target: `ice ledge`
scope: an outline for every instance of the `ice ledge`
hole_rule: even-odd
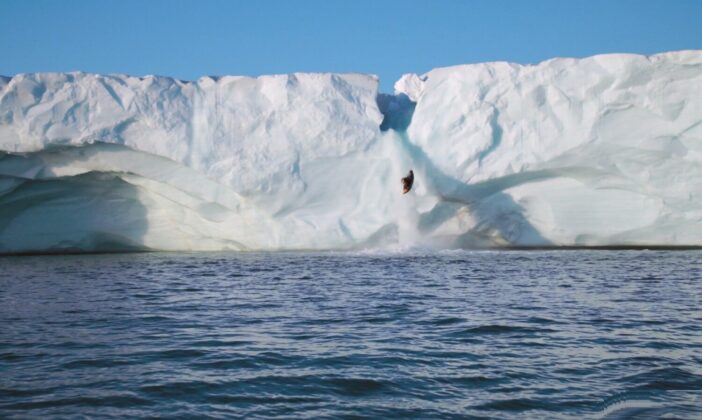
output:
[[[580,58],[561,57],[551,58],[535,64],[523,64],[506,61],[499,61],[464,64],[434,68],[430,72],[420,75],[413,73],[404,74],[394,84],[395,95],[404,94],[413,102],[419,102],[430,74],[441,75],[456,72],[464,72],[468,73],[482,71],[488,68],[488,75],[496,75],[502,71],[509,71],[518,72],[522,70],[548,67],[583,66],[588,66],[592,63],[597,63],[606,68],[614,69],[621,65],[631,65],[642,64],[643,60],[653,63],[663,61],[678,64],[684,64],[695,65],[702,64],[702,50],[680,50],[647,55],[628,53],[615,53],[601,54]]]

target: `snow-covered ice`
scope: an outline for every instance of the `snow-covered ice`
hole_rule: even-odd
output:
[[[404,75],[396,84],[396,96],[379,94],[376,76],[356,74],[291,74],[253,78],[229,76],[185,82],[166,77],[53,73],[22,74],[0,80],[0,252],[84,251],[134,249],[205,250],[351,249],[392,246],[474,247],[515,246],[702,245],[702,51],[683,51],[648,56],[617,54],[578,59],[555,59],[529,66],[498,62],[439,68],[422,75]],[[400,179],[412,167],[416,175],[414,190],[402,196]]]
[[[582,59],[553,59],[531,67],[500,62],[435,69],[419,78],[406,75],[396,86],[418,102],[407,135],[424,165],[425,181],[431,194],[442,197],[445,205],[466,205],[466,226],[449,229],[481,234],[493,232],[508,244],[557,246],[574,245],[702,245],[702,77],[702,51],[684,51],[651,56],[629,55],[603,55]]]

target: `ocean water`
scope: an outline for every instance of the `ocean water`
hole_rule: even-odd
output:
[[[702,251],[459,251],[429,252],[410,250],[380,253],[160,253],[0,258],[0,418],[92,417],[112,418],[153,417],[361,417],[614,418],[702,418]]]

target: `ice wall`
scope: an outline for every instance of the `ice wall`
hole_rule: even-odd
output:
[[[369,241],[383,223],[377,213],[388,213],[380,193],[391,179],[388,157],[379,141],[379,127],[383,118],[376,104],[378,80],[373,76],[354,74],[293,74],[280,76],[203,78],[195,82],[183,82],[165,77],[134,77],[73,73],[20,75],[0,81],[0,150],[5,151],[0,163],[0,252],[138,248],[184,250],[237,249],[319,249],[342,248]],[[73,187],[90,183],[79,194]]]
[[[688,51],[651,56],[607,55],[581,59],[553,59],[531,67],[499,62],[435,69],[424,75],[405,75],[396,85],[397,95],[377,95],[377,77],[357,74],[296,74],[275,76],[203,78],[193,83],[166,77],[80,74],[24,74],[0,80],[0,252],[106,251],[131,249],[208,250],[346,249],[402,245],[449,247],[617,245],[702,245],[700,167],[702,144],[702,52]],[[416,173],[415,189],[401,196],[399,179],[412,167]]]
[[[508,244],[557,246],[568,245],[669,245],[702,244],[702,83],[702,52],[686,51],[649,56],[618,54],[596,56],[584,59],[554,59],[530,67],[501,62],[434,69],[423,76],[405,75],[395,87],[418,102],[407,134],[419,160],[425,163],[424,171],[430,192],[449,202],[465,204],[465,225],[461,228],[472,234],[492,232]]]

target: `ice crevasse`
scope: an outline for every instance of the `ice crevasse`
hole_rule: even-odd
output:
[[[423,75],[407,74],[397,82],[395,95],[379,94],[377,77],[363,74],[296,74],[255,77],[204,77],[191,83],[167,77],[57,73],[21,74],[0,79],[0,253],[143,250],[229,250],[344,249],[416,245],[436,247],[702,246],[702,51],[680,51],[649,56],[612,54],[579,59],[556,58],[533,66],[498,62],[438,68]],[[411,168],[416,174],[412,192],[402,195],[400,179]]]

